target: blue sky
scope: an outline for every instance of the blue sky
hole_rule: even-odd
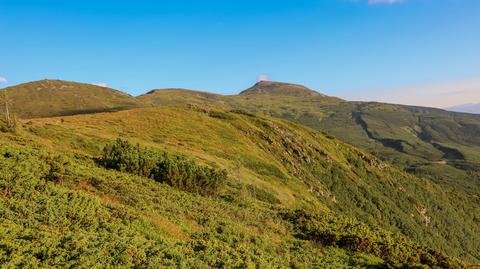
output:
[[[317,1],[297,0],[293,1],[279,0],[167,0],[163,1],[91,0],[45,1],[0,0],[0,87],[46,78],[53,78],[92,83],[105,83],[109,86],[137,95],[154,88],[182,87],[226,94],[236,93],[252,85],[260,74],[267,74],[273,80],[300,83],[325,93],[349,99],[376,100],[447,107],[450,102],[432,102],[428,97],[441,91],[470,91],[469,97],[454,99],[457,104],[477,98],[480,103],[480,0],[327,0]],[[415,93],[424,92],[424,99],[415,98]],[[406,100],[396,99],[399,94]],[[401,92],[411,92],[406,97]]]

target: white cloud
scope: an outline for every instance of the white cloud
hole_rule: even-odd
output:
[[[102,87],[108,87],[108,84],[104,82],[99,82],[97,83],[91,83],[94,85]]]
[[[0,83],[7,83],[8,81],[5,77],[1,76],[0,77]]]
[[[381,4],[396,4],[404,2],[404,0],[368,0],[368,4],[372,5]]]
[[[269,81],[270,79],[268,75],[266,74],[260,74],[257,78],[257,82],[265,81]]]

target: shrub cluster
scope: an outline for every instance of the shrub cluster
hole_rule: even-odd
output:
[[[226,113],[218,111],[211,111],[207,114],[211,117],[226,120],[232,120],[233,118],[232,116]]]
[[[125,140],[117,139],[116,141],[105,146],[101,162],[104,167],[151,178],[158,182],[165,183],[176,188],[187,191],[204,195],[213,195],[227,181],[227,174],[226,170],[220,170],[204,165],[199,165],[193,161],[183,156],[168,153],[164,151],[143,148],[138,145],[132,144]]]
[[[300,239],[312,241],[323,246],[330,246],[337,247],[351,251],[367,253],[374,255],[383,259],[390,268],[440,268],[444,269],[465,268],[464,264],[432,249],[420,246],[404,238],[383,230],[370,227],[352,219],[339,217],[328,214],[320,214],[299,209],[282,213],[283,218],[293,224],[294,234]]]
[[[263,189],[262,189],[250,184],[251,185],[247,185],[246,187],[251,196],[260,201],[261,201],[272,204],[279,204],[280,202],[280,200],[273,194]]]
[[[278,230],[283,231],[283,226],[277,226],[276,211],[262,205],[243,204],[239,206],[226,203],[219,199],[209,199],[180,192],[151,180],[128,173],[118,173],[91,166],[91,160],[85,156],[69,154],[64,152],[50,152],[33,144],[19,146],[13,143],[8,144],[0,140],[0,268],[314,268],[345,268],[345,265],[360,266],[376,263],[376,259],[367,259],[362,255],[348,255],[331,249],[319,250],[306,241],[293,240],[288,236],[278,237]],[[261,227],[261,234],[251,227]]]
[[[48,169],[47,173],[43,176],[43,179],[54,182],[58,183],[62,181],[67,173],[66,166],[70,163],[64,157],[60,155],[54,156],[49,155],[43,157],[44,161],[48,165]]]

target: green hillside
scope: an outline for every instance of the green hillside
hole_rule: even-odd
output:
[[[479,261],[479,211],[464,193],[445,190],[434,182],[409,175],[368,154],[314,130],[281,120],[251,115],[241,111],[229,111],[192,106],[188,108],[153,108],[22,121],[16,133],[1,134],[1,204],[0,262],[12,266],[82,266],[172,267],[279,268],[370,268],[427,266],[433,268],[463,268],[460,258],[467,264]],[[175,183],[174,171],[200,171],[193,166],[207,166],[217,170],[227,169],[227,179],[213,193],[195,194],[182,183]],[[129,140],[131,146],[120,146],[127,152],[112,159],[120,165],[118,171],[104,167],[102,150],[119,137]],[[164,154],[175,156],[179,154],[194,162],[188,165],[178,163],[166,174],[170,181],[158,181],[154,164],[165,159]],[[138,155],[135,143],[140,143]]]
[[[135,98],[110,89],[90,85],[57,81],[43,81],[7,88],[13,112],[20,116],[15,131],[1,126],[0,141],[0,215],[4,221],[0,225],[0,263],[10,267],[90,267],[264,268],[467,268],[480,262],[480,181],[478,146],[479,120],[476,116],[433,109],[374,103],[350,102],[321,94],[299,85],[263,81],[234,97],[180,89],[155,90]],[[68,95],[99,109],[88,110],[74,102],[63,103]],[[17,105],[26,96],[32,98],[26,106]],[[48,92],[54,92],[58,97],[48,99]],[[33,95],[39,83],[43,88]]]
[[[69,115],[119,110],[131,108],[140,106],[140,103],[134,97],[119,91],[105,87],[88,84],[55,80],[40,80],[2,89],[1,92],[7,91],[8,97],[11,104],[11,110],[15,112],[16,116],[20,118],[32,118]]]
[[[138,96],[137,99],[143,103],[152,106],[166,106],[192,104],[203,105],[208,104],[216,106],[221,105],[227,105],[223,100],[225,96],[215,94],[192,90],[182,89],[175,89],[169,88],[167,89],[163,89],[153,90],[145,94]]]
[[[217,107],[229,110],[238,109],[285,119],[325,132],[395,165],[405,171],[429,178],[447,187],[476,194],[480,193],[478,181],[480,168],[480,115],[465,114],[445,111],[438,109],[365,102],[348,102],[335,97],[330,97],[309,89],[301,85],[266,81],[260,82],[237,95],[227,96],[183,89],[165,89],[155,90],[135,98],[114,90],[87,84],[48,80],[18,85],[7,89],[16,117],[28,118],[89,113],[103,111],[121,110],[141,106],[202,106]]]
[[[476,194],[480,193],[480,187],[478,183],[480,164],[480,115],[456,113],[437,109],[369,102],[349,102],[333,97],[326,96],[299,85],[273,82],[260,82],[238,95],[230,96],[213,95],[216,97],[205,99],[184,90],[180,98],[170,92],[157,91],[154,95],[143,95],[142,100],[150,100],[151,105],[170,106],[175,99],[175,104],[201,104],[232,109],[239,109],[285,119],[305,125],[332,135],[348,143],[368,151],[381,159],[392,163],[408,172],[429,177],[439,183],[462,190],[473,190]]]

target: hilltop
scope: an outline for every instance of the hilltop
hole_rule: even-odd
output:
[[[210,93],[193,90],[173,88],[167,88],[165,89],[161,89],[153,90],[145,94],[138,96],[137,99],[141,102],[148,105],[154,106],[158,106],[194,104],[207,104],[218,105],[222,104],[222,100],[224,96],[218,94],[214,94]]]
[[[250,88],[249,88],[241,92],[240,91],[240,95],[256,95],[260,94],[279,95],[283,95],[303,97],[324,96],[324,95],[310,89],[302,85],[286,83],[281,82],[265,81],[260,81]]]
[[[58,116],[111,111],[126,109],[140,106],[140,103],[133,97],[120,91],[105,87],[82,83],[64,81],[60,80],[40,80],[5,88],[0,91],[8,91],[8,96],[11,102],[12,109],[19,118],[30,118]]]

